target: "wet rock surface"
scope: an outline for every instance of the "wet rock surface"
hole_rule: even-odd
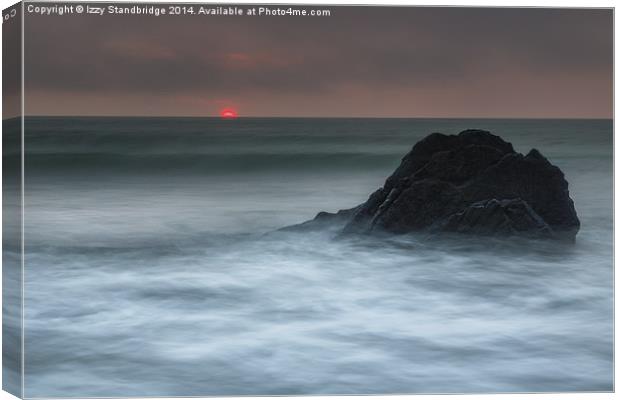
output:
[[[320,212],[314,220],[283,229],[319,229],[328,226],[337,227],[342,235],[384,233],[401,234],[413,232],[453,232],[478,235],[505,236],[513,235],[574,240],[580,225],[563,172],[551,163],[537,150],[533,149],[526,155],[515,152],[512,145],[499,137],[483,130],[466,130],[457,135],[431,134],[419,142],[403,158],[400,165],[386,181],[383,187],[372,193],[366,202],[356,207],[334,213]]]

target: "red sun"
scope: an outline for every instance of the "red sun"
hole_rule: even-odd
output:
[[[221,109],[220,114],[221,118],[228,119],[233,119],[238,117],[238,115],[236,111],[234,109],[230,108],[227,108],[222,110]]]

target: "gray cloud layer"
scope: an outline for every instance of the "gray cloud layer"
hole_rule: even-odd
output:
[[[332,17],[101,16],[26,16],[26,64],[27,112],[33,114],[126,114],[201,115],[214,113],[222,105],[234,105],[247,115],[416,116],[611,116],[612,98],[612,12],[608,10],[444,8],[331,7]]]

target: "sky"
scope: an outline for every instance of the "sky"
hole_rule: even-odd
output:
[[[81,15],[47,16],[25,13],[25,113],[31,115],[214,116],[226,108],[234,108],[240,116],[367,117],[611,118],[613,89],[613,22],[611,10],[575,9],[442,8],[321,6],[316,8],[329,10],[332,16],[324,17],[186,15],[182,16]]]

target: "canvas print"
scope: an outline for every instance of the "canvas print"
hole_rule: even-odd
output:
[[[613,392],[613,9],[582,8],[500,8],[179,3],[43,3],[27,1],[3,12],[3,334],[3,389],[23,398],[379,394]]]

